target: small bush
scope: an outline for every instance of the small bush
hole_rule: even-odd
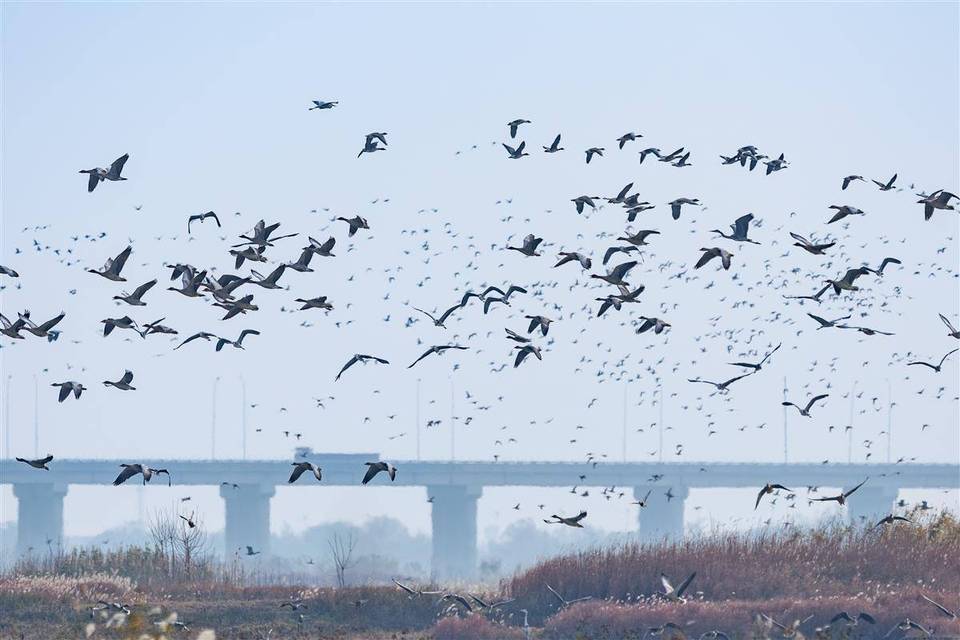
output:
[[[434,640],[523,640],[525,634],[519,629],[492,622],[481,615],[469,615],[464,617],[447,617],[437,622],[432,629],[431,633]]]

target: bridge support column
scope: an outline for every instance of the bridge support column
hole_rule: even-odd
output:
[[[852,524],[856,525],[865,524],[873,525],[880,519],[891,513],[898,498],[898,490],[884,487],[871,487],[867,486],[862,487],[849,498],[847,503],[849,516]]]
[[[646,506],[639,509],[639,529],[641,539],[648,542],[657,542],[665,539],[669,541],[681,539],[684,533],[684,515],[685,501],[689,494],[689,489],[685,487],[673,487],[665,488],[661,486],[653,487],[648,486],[634,488],[634,495],[636,500],[642,500],[648,491],[652,491],[647,499]],[[672,497],[668,499],[666,495],[668,489]]]
[[[432,500],[432,547],[431,574],[434,579],[469,578],[476,576],[477,566],[477,502],[482,493],[482,487],[450,485],[428,486],[428,494]]]
[[[244,554],[246,546],[251,546],[256,551],[268,555],[270,544],[270,500],[275,493],[275,487],[271,485],[243,484],[236,487],[232,485],[221,485],[220,492],[225,504],[225,556],[229,557],[239,550]]]
[[[63,501],[67,491],[67,485],[23,483],[13,485],[14,494],[18,500],[18,513],[16,550],[18,557],[32,553],[40,553],[47,551],[47,540],[51,541],[51,545],[59,546],[62,542],[63,534]]]

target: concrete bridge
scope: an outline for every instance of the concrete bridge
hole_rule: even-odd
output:
[[[377,486],[424,486],[432,500],[432,573],[438,578],[471,577],[477,568],[477,501],[486,486],[568,487],[573,485],[630,488],[637,500],[653,488],[655,498],[640,512],[638,526],[643,539],[654,540],[683,536],[685,501],[691,489],[711,488],[748,488],[756,490],[770,480],[789,486],[851,487],[869,476],[871,480],[849,501],[850,518],[878,518],[890,512],[901,489],[960,489],[960,464],[879,464],[635,462],[593,464],[566,462],[479,462],[395,461],[399,470],[394,484],[377,479]],[[276,486],[287,486],[291,460],[260,461],[148,460],[140,462],[154,468],[169,468],[174,484],[219,486],[225,505],[225,548],[228,554],[245,544],[269,553],[270,537],[270,501]],[[0,484],[12,484],[18,503],[17,553],[25,553],[28,548],[41,548],[47,539],[61,540],[63,529],[63,500],[71,484],[109,485],[118,472],[121,460],[55,460],[49,473],[9,460],[0,460]],[[364,462],[378,460],[378,454],[333,454],[309,453],[308,458],[323,468],[323,483],[305,482],[290,485],[301,489],[322,490],[324,486],[358,486],[366,469]],[[669,487],[673,500],[661,497]],[[588,481],[577,482],[582,474]],[[663,475],[655,482],[653,474]]]

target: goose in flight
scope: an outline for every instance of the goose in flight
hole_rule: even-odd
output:
[[[612,269],[605,275],[591,274],[590,278],[602,280],[610,284],[618,286],[622,285],[629,287],[629,285],[624,279],[628,272],[638,264],[637,261],[629,261],[620,264]]]
[[[938,314],[940,318],[947,328],[948,328],[949,332],[947,335],[956,339],[960,339],[960,332],[952,324],[949,319],[942,314]]]
[[[103,386],[111,386],[123,391],[136,390],[136,388],[131,385],[134,375],[131,371],[125,369],[125,372],[121,378],[121,379],[115,382],[109,381],[103,381]]]
[[[438,318],[434,316],[430,313],[422,309],[415,307],[413,309],[427,316],[433,323],[437,327],[446,328],[444,323],[455,310],[461,308],[463,304],[456,304],[448,309]]]
[[[516,119],[508,123],[510,134],[511,139],[515,138],[517,133],[518,128],[520,125],[527,124],[531,123],[531,121],[524,119]],[[558,135],[557,142],[560,140]]]
[[[515,597],[510,599],[492,602],[488,602],[474,595],[469,594],[471,599],[476,603],[481,610],[486,609],[493,610],[511,603],[515,601]]]
[[[473,608],[469,601],[464,596],[454,593],[447,593],[442,596],[438,602],[454,601],[455,604],[450,606],[447,610],[449,613],[450,609],[456,610],[455,609],[456,604],[458,604],[463,607],[467,613],[473,612]]]
[[[700,251],[704,252],[693,268],[698,269],[709,263],[713,259],[717,257],[721,257],[721,263],[724,270],[730,270],[732,253],[718,247],[714,247],[712,248],[701,248]]]
[[[54,458],[53,456],[48,454],[45,458],[40,459],[30,460],[18,457],[15,460],[26,464],[34,468],[50,471],[50,470],[47,464],[51,462]]]
[[[502,142],[502,145],[508,153],[508,157],[511,159],[519,159],[525,156],[530,155],[524,152],[525,145],[525,141],[523,141],[515,148]]]
[[[811,242],[805,237],[790,231],[790,236],[797,241],[792,246],[797,246],[814,255],[825,255],[825,251],[835,245],[835,242],[815,244]]]
[[[888,336],[895,335],[892,333],[874,329],[867,327],[856,326],[843,324],[844,325],[837,325],[837,328],[842,329],[852,329],[869,336],[878,335],[884,335]]]
[[[899,516],[892,514],[888,514],[876,523],[871,529],[875,529],[880,527],[886,525],[892,524],[897,521],[900,521],[908,523],[914,522],[908,518],[903,516]]]
[[[132,306],[146,306],[146,303],[142,301],[142,296],[154,286],[158,283],[156,278],[137,287],[132,294],[128,294],[125,290],[120,296],[113,296],[113,300],[120,300]]]
[[[780,342],[773,350],[767,353],[759,363],[753,364],[755,363],[741,362],[729,363],[730,365],[743,367],[753,369],[753,372],[760,371],[762,367],[772,355],[778,351],[782,345]]]
[[[548,584],[544,584],[548,590],[560,603],[560,609],[565,608],[576,603],[592,599],[592,596],[585,596],[570,600],[565,599],[564,597]]]
[[[377,139],[367,136],[364,145],[358,154],[357,158],[361,157],[365,153],[373,153],[379,151],[386,150],[385,147],[380,147],[378,144]]]
[[[711,230],[712,232],[717,233],[722,237],[729,240],[740,242],[745,242],[759,245],[760,243],[754,240],[748,238],[749,224],[754,218],[753,213],[749,213],[736,219],[734,223],[730,225],[733,232],[729,235],[718,229]]]
[[[266,289],[278,289],[283,288],[278,285],[278,281],[283,274],[287,266],[282,263],[269,274],[270,275],[265,277],[257,271],[251,270],[251,272],[258,280],[250,280],[251,283]]]
[[[316,254],[323,257],[336,257],[332,252],[336,242],[336,238],[332,236],[322,243],[309,236],[308,238],[311,250]]]
[[[839,295],[842,290],[853,291],[859,291],[859,287],[854,285],[856,279],[870,272],[868,269],[862,267],[848,270],[842,278],[838,280],[826,280],[825,282],[833,288],[835,294]]]
[[[272,246],[275,241],[296,236],[298,233],[287,234],[281,236],[271,237],[274,231],[279,228],[281,223],[274,223],[270,225],[266,225],[265,220],[260,219],[255,225],[249,235],[241,234],[240,238],[246,240],[246,242],[233,245],[235,247],[249,245],[253,245],[262,248]]]
[[[80,170],[79,173],[85,174],[89,174],[88,185],[88,193],[93,191],[101,181],[123,181],[128,179],[121,176],[122,170],[130,154],[124,154],[111,163],[109,169],[99,168]]]
[[[136,462],[135,464],[120,464],[123,469],[113,482],[113,486],[118,486],[136,475],[142,475],[142,484],[144,485],[152,479],[155,475],[164,474],[168,477],[168,486],[172,485],[169,472],[165,469],[154,469]]]
[[[531,342],[529,338],[515,332],[508,328],[505,328],[506,338],[513,341],[518,343],[523,344]]]
[[[387,132],[372,132],[367,134],[366,135],[366,141],[377,141],[385,146],[383,147],[389,146],[386,140]]]
[[[596,210],[596,205],[592,196],[582,195],[570,200],[575,203],[576,210],[579,214],[583,214],[584,206],[586,205],[591,207],[591,209]]]
[[[886,183],[873,179],[872,182],[877,185],[880,191],[888,191],[894,188],[894,184],[897,178],[897,174],[894,174]]]
[[[783,153],[781,153],[778,158],[769,160],[764,162],[766,166],[766,175],[788,168],[789,164],[785,159]]]
[[[218,217],[214,211],[208,211],[204,213],[192,215],[188,218],[188,234],[190,234],[192,222],[197,221],[203,223],[206,219],[210,218],[214,219],[218,228],[222,226]]]
[[[667,203],[671,208],[671,213],[674,220],[679,220],[681,213],[681,207],[684,205],[700,205],[699,199],[682,197]]]
[[[573,261],[579,262],[583,270],[589,270],[592,266],[592,260],[588,257],[578,252],[559,252],[560,260],[553,266],[556,268]]]
[[[258,555],[262,552],[258,551],[255,551],[252,546],[246,544],[245,549],[245,555],[249,557],[249,556],[253,556]]]
[[[662,152],[659,148],[648,148],[640,151],[640,164],[642,164],[646,157],[651,154],[660,160]]]
[[[899,622],[890,629],[882,638],[886,638],[893,634],[895,630],[905,633],[919,632],[925,638],[933,638],[933,630],[928,630],[920,624],[906,617],[903,621]]]
[[[205,282],[207,271],[202,271],[194,273],[188,270],[183,272],[182,279],[182,288],[168,287],[167,290],[174,291],[179,293],[187,297],[204,297],[199,289]]]
[[[133,330],[143,335],[140,331],[135,321],[128,316],[124,316],[121,318],[110,318],[100,321],[104,324],[103,335],[104,337],[108,336],[112,333],[114,329],[128,329]]]
[[[528,234],[524,239],[521,247],[508,246],[507,249],[517,251],[528,257],[533,257],[542,255],[537,249],[538,245],[543,242],[543,238],[537,237],[532,234]]]
[[[526,315],[525,318],[531,320],[528,329],[528,333],[532,333],[539,327],[543,336],[547,335],[552,320],[543,316],[537,315],[536,316]]]
[[[221,308],[227,311],[221,320],[228,320],[239,314],[244,314],[249,311],[256,311],[260,308],[252,302],[254,297],[251,293],[237,300],[232,300],[225,302],[217,302],[213,305]]]
[[[432,354],[436,354],[440,355],[449,349],[464,350],[469,348],[465,346],[455,345],[436,345],[431,347],[419,357],[410,365],[406,368],[411,368],[428,356]]]
[[[337,220],[345,222],[349,225],[348,233],[348,237],[352,237],[361,229],[369,230],[370,228],[367,220],[358,215],[350,219],[343,217],[336,217]]]
[[[671,164],[675,167],[681,168],[683,167],[692,166],[692,163],[688,162],[691,152],[688,151]]]
[[[828,320],[813,314],[807,312],[807,315],[816,321],[820,326],[816,328],[819,330],[826,328],[838,327],[838,323],[845,320],[849,319],[851,317],[850,315],[838,318],[834,320]]]
[[[302,249],[301,254],[297,261],[290,263],[286,263],[284,266],[295,271],[302,273],[315,271],[308,266],[314,254],[312,247],[306,247]]]
[[[672,326],[670,324],[659,318],[641,316],[640,319],[644,321],[636,331],[637,334],[641,334],[651,329],[658,335],[662,333],[667,328]]]
[[[638,252],[641,250],[636,246],[631,245],[629,246],[614,246],[610,247],[605,251],[602,263],[605,267],[612,256],[617,253],[625,253]]]
[[[368,484],[371,480],[381,472],[386,472],[390,478],[391,482],[395,481],[395,479],[397,472],[397,468],[387,462],[380,461],[376,462],[368,462],[364,464],[368,467],[361,484],[364,485]]]
[[[198,339],[202,339],[208,341],[212,338],[218,337],[216,335],[208,332],[201,331],[201,332],[196,333],[182,341],[174,350],[177,350],[187,344],[193,341]]]
[[[615,197],[610,198],[606,198],[607,204],[623,204],[628,207],[627,197],[629,197],[631,202],[635,203],[639,196],[637,195],[628,196],[629,192],[632,188],[634,183],[631,182],[621,189]]]
[[[162,318],[153,322],[144,324],[144,331],[141,332],[141,336],[145,338],[147,335],[154,334],[166,334],[175,335],[178,333],[175,329],[159,324],[166,318]]]
[[[660,235],[660,231],[644,229],[632,234],[628,231],[624,233],[628,234],[626,235],[615,238],[619,241],[627,242],[635,246],[645,246],[649,243],[645,242],[650,235]]]
[[[550,516],[551,519],[544,519],[543,521],[548,524],[562,524],[570,527],[579,528],[584,528],[582,524],[580,524],[587,516],[587,511],[580,511],[576,516],[564,517],[555,514]]]
[[[858,215],[865,216],[865,212],[858,208],[847,205],[831,205],[828,209],[833,209],[837,212],[828,220],[827,224],[831,224],[849,216]]]
[[[235,256],[235,268],[239,269],[243,264],[245,260],[256,262],[266,262],[267,260],[264,254],[265,247],[261,246],[249,246],[241,250],[231,249],[228,254]]]
[[[658,155],[658,162],[672,163],[681,157],[684,152],[684,148],[682,147],[664,156]]]
[[[811,418],[810,411],[814,404],[819,401],[828,397],[830,394],[822,394],[813,397],[809,400],[805,407],[801,408],[800,406],[788,401],[783,401],[781,406],[792,406],[796,408],[801,416]]]
[[[59,315],[39,325],[33,323],[30,319],[30,314],[28,310],[24,313],[19,315],[19,320],[23,322],[22,329],[38,337],[48,337],[52,329],[65,317],[65,313],[61,311]]]
[[[846,190],[852,181],[860,181],[864,182],[866,181],[863,176],[857,175],[851,175],[843,178],[842,185],[842,190]]]
[[[21,316],[16,322],[12,323],[0,312],[0,333],[12,339],[24,339],[24,337],[18,333],[25,328],[25,320]]]
[[[688,379],[688,382],[697,383],[705,383],[714,386],[719,392],[726,392],[730,385],[737,381],[754,374],[754,371],[749,373],[743,374],[727,380],[723,382],[716,382],[700,379]]]
[[[317,298],[307,299],[297,298],[295,301],[303,304],[300,310],[316,309],[333,310],[333,305],[327,301],[327,296],[315,297]]]
[[[288,484],[296,482],[301,476],[305,472],[309,471],[316,478],[317,482],[322,480],[322,471],[320,467],[308,461],[290,463],[294,468],[288,480]]]
[[[426,591],[421,588],[412,588],[401,583],[395,579],[393,579],[394,584],[407,593],[410,597],[414,596],[435,595],[439,595],[443,593],[443,591]]]
[[[589,164],[591,160],[595,155],[602,157],[603,155],[604,148],[592,147],[585,150],[586,160],[586,164]]]
[[[120,273],[125,263],[129,257],[132,251],[132,247],[128,246],[114,258],[108,258],[101,270],[91,269],[87,269],[87,271],[101,276],[109,280],[121,282],[125,282],[127,280],[121,277]]]
[[[929,220],[932,216],[935,209],[944,210],[955,210],[955,206],[950,204],[951,199],[958,199],[958,196],[940,189],[925,197],[916,202],[924,205],[924,219]]]
[[[565,149],[559,146],[561,138],[561,134],[557,134],[557,135],[549,147],[545,146],[543,148],[544,152],[549,153],[554,153]]]
[[[775,620],[771,617],[765,614],[761,614],[762,618],[772,625],[780,629],[784,638],[792,638],[797,637],[800,626],[810,620],[815,616],[811,615],[804,619],[803,620],[797,619],[792,623],[788,625],[784,625]]]
[[[677,601],[681,601],[683,595],[692,582],[696,575],[696,572],[694,572],[684,580],[679,586],[675,587],[672,585],[668,577],[663,573],[661,573],[661,583],[664,591],[661,595],[668,600]]]
[[[517,368],[524,360],[528,355],[533,354],[538,360],[542,360],[541,348],[528,344],[521,346],[516,346],[515,348],[518,352],[515,359],[514,368]]]
[[[308,110],[324,110],[331,109],[338,105],[338,101],[328,101],[312,100],[313,106],[308,108]]]
[[[792,492],[792,490],[780,484],[768,482],[762,487],[757,496],[755,504],[755,510],[757,509],[762,498],[766,495],[772,494],[776,490],[783,490],[788,492]]]
[[[355,354],[341,369],[335,378],[335,381],[339,379],[344,372],[358,362],[362,362],[365,363],[369,361],[373,361],[380,364],[389,364],[389,361],[375,356],[360,354]]]
[[[810,500],[823,502],[832,501],[836,501],[840,505],[846,504],[847,498],[865,484],[869,478],[866,479],[848,491],[842,492],[836,496],[817,498],[813,498]]]
[[[624,145],[628,142],[635,141],[643,137],[641,134],[633,132],[628,132],[616,139],[619,145],[619,149],[623,149]]]
[[[224,346],[228,344],[238,349],[244,349],[242,343],[247,335],[260,335],[259,331],[251,329],[243,329],[238,338],[234,341],[222,337],[218,337],[215,351],[219,353]]]
[[[0,265],[0,275],[5,275],[14,278],[19,278],[19,273],[11,268],[7,267],[3,265]]]
[[[946,359],[951,355],[956,352],[960,349],[953,349],[944,355],[936,366],[927,362],[921,361],[917,361],[909,362],[906,366],[917,365],[925,366],[931,369],[937,373],[940,373],[943,365]]]

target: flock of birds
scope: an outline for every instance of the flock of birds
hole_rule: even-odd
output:
[[[167,265],[170,280],[180,284],[166,289],[223,311],[222,321],[256,313],[260,308],[251,289],[288,290],[288,272],[312,273],[315,259],[335,259],[338,239],[333,235],[322,241],[309,236],[293,261],[279,262],[266,276],[252,268],[248,275],[219,272],[214,268],[181,263]],[[513,345],[512,367],[518,368],[533,357],[539,361],[554,343],[550,331],[555,322],[564,320],[564,306],[546,303],[545,292],[560,283],[508,283],[504,285],[487,285],[459,293],[438,310],[409,307],[442,331],[475,303],[486,317],[501,307],[511,307],[519,296],[543,309],[522,316],[527,329],[504,327],[504,339]],[[655,256],[651,249],[669,230],[627,228],[595,256],[584,250],[559,251],[554,269],[576,267],[590,277],[567,285],[571,291],[599,282],[595,319],[632,305],[642,305],[645,287],[633,278],[646,256]],[[202,342],[213,343],[216,353],[228,346],[243,351],[261,331],[243,328],[235,338],[204,330],[181,338],[178,330],[165,325],[166,317],[143,323],[126,314],[101,320],[104,338],[121,329],[145,340],[154,335],[175,337],[174,351]],[[729,232],[711,228],[717,243],[702,247],[691,269],[716,269],[718,276],[735,269],[738,258],[733,250],[742,245],[761,245],[774,239],[756,237],[762,223],[751,212],[733,220]],[[821,304],[831,291],[837,298],[860,291],[860,278],[882,279],[890,265],[903,265],[897,257],[884,257],[875,268],[866,264],[851,267],[834,277],[824,277],[813,293],[783,295],[784,299]],[[238,271],[246,264],[266,263],[280,241],[295,238],[299,233],[277,234],[281,222],[268,223],[261,219],[226,251]],[[786,230],[795,247],[809,255],[829,259],[851,259],[845,251],[836,255],[840,236],[827,237],[832,225],[846,226],[866,213],[853,205],[831,205],[834,214],[824,223],[821,239]],[[579,195],[570,199],[578,216],[607,207],[622,207],[628,224],[659,205],[640,199],[631,182],[611,196]],[[726,379],[687,378],[691,384],[707,384],[724,399],[734,385],[759,375],[783,345],[782,341],[764,351],[747,347],[758,359],[729,363],[737,372]],[[60,337],[64,312],[38,325],[25,310],[12,321],[0,313],[0,333],[10,340],[24,340],[24,333],[53,342]],[[783,153],[770,157],[751,144],[719,157],[721,163],[752,171],[762,163],[767,177],[791,167]],[[672,326],[668,313],[677,306],[661,303],[659,313],[646,312],[628,321],[638,335],[670,334]],[[122,174],[130,156],[126,153],[106,167],[81,170],[88,175],[87,190],[92,193],[101,183],[127,181]],[[125,267],[134,249],[128,245],[98,268],[85,271],[116,284],[127,282]],[[955,210],[956,195],[943,189],[916,193],[926,221],[936,212]],[[832,320],[807,312],[817,329],[849,330],[865,336],[889,336],[890,332],[849,322],[851,313]],[[639,151],[641,165],[647,157],[676,168],[692,167],[691,151],[681,147],[667,154],[653,146]],[[518,243],[499,247],[525,261],[544,257],[544,239],[530,232]],[[514,141],[531,121],[517,118],[507,124],[510,143],[501,143],[509,159],[519,160],[529,155],[525,141]],[[391,366],[390,360],[380,355],[355,353],[331,376],[336,382],[346,374],[357,375],[356,365]],[[144,307],[159,278],[154,277],[129,292],[120,290],[113,298],[120,306]],[[118,485],[138,475],[144,485],[159,474],[171,478],[170,471],[132,462],[125,465],[113,484]],[[431,343],[407,368],[413,368],[429,357],[471,350],[470,346],[456,342]],[[78,400],[90,389],[80,379],[54,382],[59,402]],[[825,390],[801,399],[781,402],[806,418],[831,395]],[[294,299],[301,311],[332,311],[335,307],[328,297],[309,293]],[[677,221],[691,208],[706,208],[698,198],[683,196],[666,203],[672,220]],[[335,217],[349,240],[372,228],[366,217]],[[358,157],[388,149],[386,132],[365,133]],[[322,469],[308,460],[295,461],[288,482],[297,482],[305,473],[322,482]],[[222,221],[213,210],[188,217],[187,234],[212,223],[221,229]],[[398,471],[388,462],[367,462],[364,486],[382,471],[393,481]],[[582,510],[574,516],[554,515],[544,522],[582,529],[588,512]],[[103,386],[126,392],[135,391],[133,371],[127,370],[117,380],[103,380]],[[759,491],[755,509],[766,495],[784,492],[791,501],[797,494],[779,483],[768,483]],[[940,373],[956,347],[934,362],[915,360],[904,363]],[[861,484],[830,497],[808,497],[809,503],[833,501],[843,505]],[[717,336],[749,344],[761,333],[752,329],[745,341],[740,332],[718,330]],[[621,153],[644,136],[630,131],[615,139]],[[896,175],[888,180],[872,180],[880,192],[898,192]],[[606,148],[594,146],[585,150],[586,164],[603,159]],[[49,471],[53,455],[38,460],[16,458],[32,467]],[[606,361],[598,374],[613,379],[629,379]],[[786,280],[770,273],[755,286],[784,287]],[[840,179],[841,192],[866,179],[856,174]],[[559,134],[542,150],[546,154],[564,152]],[[951,339],[960,339],[960,334],[946,315],[939,315]],[[339,102],[317,100],[311,110],[332,110]],[[0,265],[0,276],[18,280],[20,274],[11,267]],[[607,500],[626,495],[612,486],[602,491]],[[875,526],[907,520],[902,516],[889,514]],[[661,272],[676,267],[673,257],[655,268]],[[586,458],[596,466],[606,455],[590,453]],[[692,276],[684,266],[676,278],[686,281]],[[655,363],[648,363],[646,371],[657,376]],[[576,494],[585,477],[581,476],[571,491]],[[484,409],[470,393],[466,394],[476,408]],[[862,300],[854,304],[868,308],[874,303]],[[632,504],[644,507],[649,496]],[[594,270],[597,258],[606,269]],[[808,493],[816,493],[818,487],[807,487]],[[689,580],[676,590],[681,594]],[[607,266],[616,258],[624,261]]]

